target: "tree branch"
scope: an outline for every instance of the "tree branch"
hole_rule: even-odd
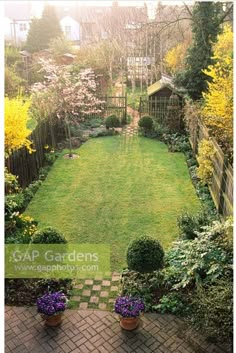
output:
[[[219,23],[221,24],[224,20],[233,10],[233,3],[231,6],[221,18]]]
[[[188,5],[184,2],[183,1],[184,6],[191,18],[193,18],[193,15]]]

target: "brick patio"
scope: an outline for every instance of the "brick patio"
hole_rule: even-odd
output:
[[[45,352],[62,353],[145,353],[153,352],[168,353],[227,353],[231,351],[224,348],[216,346],[208,342],[200,335],[189,328],[179,319],[171,315],[149,314],[145,314],[143,318],[140,326],[137,330],[130,332],[121,329],[116,315],[110,312],[91,310],[67,310],[64,316],[64,320],[61,326],[57,328],[49,328],[45,327],[40,316],[36,312],[36,307],[6,307],[6,322],[5,326],[6,334],[5,339],[6,353],[41,353]]]

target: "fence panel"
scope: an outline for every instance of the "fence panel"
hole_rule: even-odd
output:
[[[127,115],[127,96],[107,96],[100,98],[100,99],[105,101],[104,110],[104,117],[106,117],[112,114],[116,115],[120,120],[125,119],[126,119]]]
[[[39,169],[43,166],[44,162],[44,154],[47,152],[44,148],[45,145],[52,145],[52,138],[49,132],[49,126],[48,122],[43,122],[39,124],[31,134],[29,138],[33,143],[33,147],[35,151],[30,154],[26,148],[24,147],[14,152],[6,161],[6,165],[11,173],[18,176],[19,183],[21,187],[25,188],[33,181],[38,178]]]
[[[216,207],[220,214],[221,214],[225,217],[229,216],[233,214],[233,170],[222,150],[214,138],[211,138],[213,144],[215,149],[215,154],[213,158],[213,173],[211,181],[208,186],[213,200]],[[201,140],[210,138],[209,134],[208,130],[204,123],[200,119],[196,119],[196,121],[190,125],[188,127],[190,143],[196,156],[198,150],[198,146]]]

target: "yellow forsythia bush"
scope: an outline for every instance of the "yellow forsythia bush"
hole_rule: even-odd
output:
[[[184,43],[180,43],[168,51],[164,58],[164,61],[166,65],[166,68],[170,74],[173,74],[180,70],[184,68],[184,63],[188,46],[187,43],[183,42]]]
[[[197,169],[197,176],[201,179],[202,183],[206,184],[211,182],[211,178],[213,173],[213,164],[212,160],[215,153],[216,152],[213,143],[208,140],[204,139],[199,143],[198,154],[197,159],[199,166]]]
[[[233,148],[233,34],[230,26],[226,25],[222,34],[218,36],[218,41],[214,47],[214,56],[215,64],[210,66],[206,70],[202,71],[213,79],[208,84],[208,91],[203,94],[204,102],[202,112],[202,116],[204,121],[222,148],[224,152],[231,156]]]
[[[5,108],[4,110],[5,114],[5,151],[7,155],[11,154],[13,151],[25,146],[31,154],[33,150],[31,146],[32,142],[27,138],[31,132],[27,127],[28,115],[28,110],[30,105],[30,101],[23,102],[23,100],[18,97],[18,98],[9,99],[7,96],[4,100]]]

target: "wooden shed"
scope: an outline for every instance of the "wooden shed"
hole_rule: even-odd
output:
[[[159,123],[163,125],[167,126],[173,130],[178,130],[181,125],[181,112],[183,105],[183,99],[182,94],[179,93],[173,83],[173,78],[163,73],[161,79],[152,85],[148,87],[147,91],[148,95],[148,110],[150,115]]]
[[[64,54],[63,54],[57,57],[57,62],[62,65],[69,65],[73,63],[76,56],[77,55],[74,55],[70,53],[66,53]]]
[[[179,98],[182,99],[182,95],[177,89],[174,85],[172,77],[165,74],[162,74],[161,79],[150,86],[149,86],[147,90],[148,96],[150,98],[159,97],[170,98],[170,97],[173,93],[178,95]]]

